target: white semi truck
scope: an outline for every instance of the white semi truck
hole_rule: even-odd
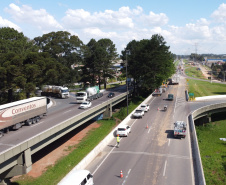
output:
[[[186,136],[186,132],[187,126],[185,122],[183,121],[176,121],[174,124],[174,137],[178,137],[183,138],[181,137],[185,138]]]
[[[51,85],[46,85],[42,86],[42,89],[41,96],[49,96],[61,98],[69,98],[70,94],[69,96],[69,89],[66,87]]]
[[[172,78],[172,85],[178,85],[180,80],[180,78],[178,74],[175,74]]]
[[[24,125],[30,125],[38,122],[41,118],[43,116],[47,113],[47,101],[46,97],[33,97],[31,98],[22,100],[2,105],[0,105],[0,137],[1,137],[6,133],[10,131],[8,130],[14,129],[14,130],[18,129]]]
[[[86,89],[86,91],[77,92],[76,95],[76,99],[77,103],[82,103],[86,101],[91,101],[95,99],[97,99],[103,96],[103,93],[100,92],[99,87],[100,86],[92,86],[94,87],[90,87]]]

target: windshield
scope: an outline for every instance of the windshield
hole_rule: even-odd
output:
[[[88,103],[87,102],[83,102],[82,105],[88,105]]]
[[[141,113],[143,111],[141,110],[136,110],[135,113]]]
[[[118,128],[118,131],[125,131],[127,129],[123,128]]]
[[[143,105],[142,104],[141,108],[145,108],[147,106]]]
[[[62,93],[66,93],[70,91],[68,89],[66,90],[61,90]]]
[[[81,97],[85,96],[85,93],[77,93],[76,95],[77,97]]]

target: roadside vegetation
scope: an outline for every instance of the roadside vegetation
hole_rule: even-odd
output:
[[[226,141],[222,141],[218,138],[225,138],[226,128],[226,120],[222,120],[220,121],[216,121],[209,123],[205,125],[196,126],[196,129],[201,156],[204,173],[206,182],[207,185],[225,185],[226,183]]]
[[[205,81],[194,80],[192,79],[188,79],[187,84],[188,82],[188,92],[190,93],[194,93],[194,96],[197,97],[207,96],[214,95],[226,95],[226,85],[224,84],[217,83],[213,83]]]
[[[29,177],[26,175],[21,176],[17,181],[12,183],[12,185],[31,185],[29,184],[35,185],[46,184],[50,185],[54,185],[58,183],[62,178],[68,174],[70,170],[74,168],[84,157],[98,145],[98,143],[104,139],[120,122],[122,120],[127,116],[127,108],[125,105],[121,105],[122,107],[119,111],[115,112],[111,118],[97,121],[100,125],[101,126],[97,128],[90,131],[81,141],[81,142],[76,145],[69,148],[67,149],[71,151],[71,153],[70,154],[64,157],[57,161],[55,165],[53,166],[48,167],[47,171],[43,173],[40,177],[36,178]],[[133,99],[130,103],[128,109],[130,114],[144,99],[145,98],[139,97],[138,97]]]
[[[185,73],[187,76],[201,79],[205,79],[206,81],[206,79],[200,69],[199,71],[198,68],[193,66],[187,65],[185,66],[187,66],[185,70]]]
[[[208,185],[221,185],[226,184],[226,142],[220,140],[219,138],[225,138],[226,128],[225,123],[226,125],[226,118],[225,113],[213,114],[211,117],[213,122],[208,123],[203,125],[196,126],[196,130],[198,139],[199,146],[202,162],[206,183]],[[204,81],[189,79],[188,83],[189,93],[194,93],[195,97],[207,96],[214,95],[221,95],[226,94],[226,84],[212,83]]]

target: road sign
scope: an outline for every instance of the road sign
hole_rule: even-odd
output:
[[[194,93],[189,93],[189,96],[194,96]]]

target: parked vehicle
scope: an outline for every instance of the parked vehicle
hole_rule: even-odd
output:
[[[115,93],[111,92],[108,94],[108,98],[111,98],[115,96]]]
[[[126,136],[127,137],[130,132],[131,134],[131,127],[127,125],[123,125],[119,127],[118,128],[116,134],[117,135],[122,136]]]
[[[168,100],[173,101],[174,97],[174,95],[172,94],[168,94]]]
[[[82,109],[90,108],[92,104],[91,102],[87,101],[86,101],[82,103],[79,108]]]
[[[162,88],[160,87],[156,89],[155,90],[152,94],[152,96],[161,96],[162,94]]]
[[[140,109],[139,109],[135,110],[135,112],[133,113],[133,117],[136,118],[142,118],[144,115],[144,111]]]
[[[69,89],[66,87],[61,86],[49,85],[45,85],[41,87],[43,88],[42,89],[41,96],[50,96],[60,98],[69,98],[70,94],[69,93]]]
[[[140,107],[140,109],[144,111],[144,112],[148,112],[149,110],[149,105],[147,104],[142,104]]]
[[[174,137],[179,137],[183,138],[181,137],[185,138],[186,136],[186,128],[187,126],[185,122],[183,121],[176,121],[174,124]]]
[[[91,175],[91,173],[87,170],[78,170],[74,169],[70,171],[58,184],[59,185],[72,185],[70,184],[77,185],[94,185],[93,180],[93,175]]]
[[[92,100],[97,99],[103,96],[103,93],[100,92],[99,87],[100,86],[93,86],[95,87],[90,87],[85,90],[87,91],[82,91],[77,93],[76,95],[76,99],[77,103],[81,103],[87,101],[94,101]]]
[[[31,98],[22,100],[2,105],[0,105],[0,137],[1,137],[5,134],[3,133],[8,133],[10,129],[18,129],[22,127],[24,125],[30,125],[36,123],[40,121],[41,117],[47,113],[47,101],[46,97],[33,97]]]

